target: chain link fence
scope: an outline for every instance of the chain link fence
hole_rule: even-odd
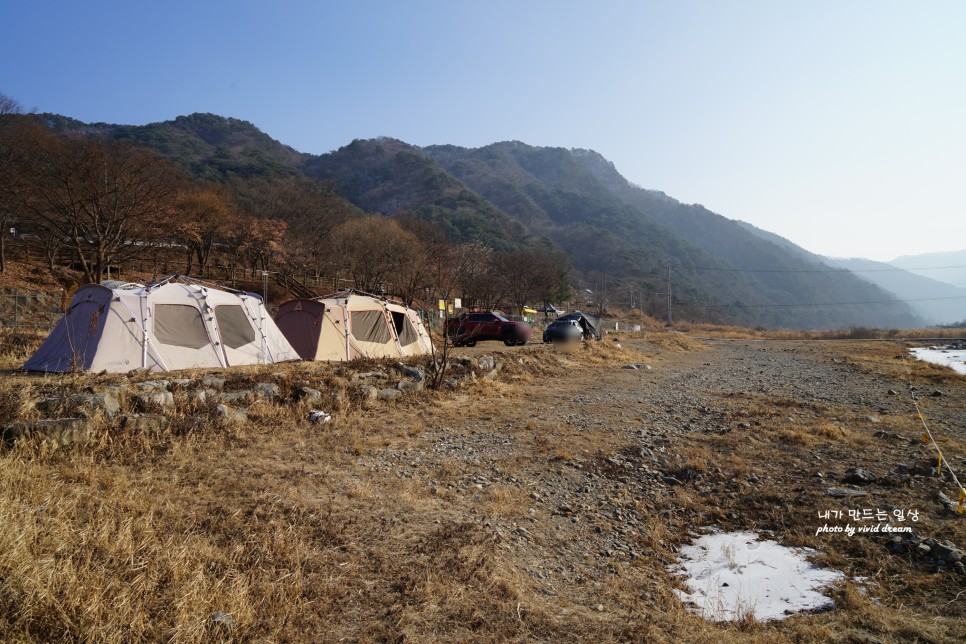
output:
[[[63,314],[64,300],[64,293],[62,289],[54,290],[25,292],[20,290],[4,289],[0,291],[0,327],[14,329],[38,329],[51,330]]]

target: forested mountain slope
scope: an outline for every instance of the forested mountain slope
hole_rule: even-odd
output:
[[[188,170],[194,178],[235,185],[256,180],[261,187],[277,182],[318,181],[334,191],[328,202],[344,209],[350,207],[331,200],[337,194],[363,212],[389,216],[402,214],[436,223],[454,243],[479,242],[499,250],[538,248],[549,243],[566,252],[574,268],[574,286],[590,288],[598,301],[625,306],[641,301],[648,312],[660,315],[665,305],[668,269],[671,273],[673,304],[679,317],[770,327],[822,328],[864,325],[907,327],[920,323],[908,306],[872,284],[755,233],[745,224],[722,217],[699,205],[685,205],[660,192],[638,188],[622,177],[613,165],[594,151],[536,147],[518,142],[502,142],[476,149],[445,145],[421,148],[390,138],[355,140],[338,150],[322,155],[303,154],[270,138],[249,122],[207,114],[195,114],[144,126],[87,124],[57,115],[41,115],[52,129],[131,140],[147,145]]]

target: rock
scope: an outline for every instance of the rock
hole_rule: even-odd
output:
[[[377,390],[377,400],[394,400],[398,398],[402,395],[402,391],[398,389],[392,389],[386,388]]]
[[[834,487],[826,489],[826,494],[835,498],[847,498],[854,497],[865,496],[868,494],[861,490],[850,488],[843,488]]]
[[[234,627],[235,621],[232,614],[218,611],[213,613],[210,618],[212,625],[220,629],[230,631]]]
[[[360,394],[364,402],[365,401],[373,401],[378,399],[379,389],[373,386],[364,384],[359,386]]]
[[[136,408],[142,412],[150,412],[159,409],[166,409],[174,406],[174,399],[173,395],[170,391],[158,389],[147,393],[138,394],[135,398]]]
[[[261,382],[254,385],[253,390],[255,395],[264,400],[274,402],[281,399],[281,390],[279,385],[275,383]]]
[[[100,411],[108,418],[112,418],[120,412],[120,404],[118,398],[118,390],[112,389],[104,392],[93,394],[75,394],[71,396],[62,398],[49,398],[38,401],[35,406],[37,410],[46,415],[59,415],[73,409],[80,409],[90,412]]]
[[[404,381],[400,381],[397,385],[398,390],[404,393],[412,393],[421,390],[423,386],[421,382]]]
[[[331,421],[332,416],[328,413],[323,411],[317,410],[312,410],[309,414],[308,419],[310,422],[323,424]]]
[[[2,432],[4,444],[11,446],[18,440],[30,437],[35,437],[50,441],[59,446],[82,445],[90,443],[93,438],[93,429],[88,419],[84,418],[63,418],[57,419],[15,422],[4,427]]]
[[[95,394],[79,394],[72,396],[72,401],[79,407],[91,409],[102,412],[108,418],[112,418],[120,412],[120,404],[118,398],[118,389],[113,389]]]
[[[294,397],[296,401],[302,401],[307,402],[310,406],[321,400],[323,394],[319,390],[306,386],[301,386],[296,389],[294,393]]]
[[[873,434],[876,438],[899,441],[904,441],[905,437],[899,434],[882,430],[878,430]]]
[[[939,491],[937,496],[939,503],[949,512],[954,513],[958,513],[958,503],[954,502],[941,491]]]
[[[218,395],[217,392],[211,389],[205,389],[203,390],[192,390],[187,393],[187,397],[189,402],[194,404],[201,405],[207,402],[209,398],[213,399]]]
[[[843,483],[858,485],[868,485],[876,482],[876,476],[871,472],[861,468],[850,468],[846,473],[842,480]]]
[[[502,363],[496,362],[493,368],[483,375],[483,378],[491,380],[496,378],[502,368]]]
[[[188,388],[195,382],[191,379],[185,378],[179,379],[172,379],[170,382],[170,386],[180,388]]]
[[[422,382],[425,378],[425,372],[421,367],[415,366],[410,366],[403,363],[398,363],[397,368],[401,373],[414,380],[417,382]]]
[[[930,395],[932,397],[941,397],[944,395],[943,392],[937,389],[933,391]]]
[[[253,396],[253,392],[250,390],[238,390],[240,391],[224,392],[216,395],[214,398],[223,403],[246,402],[249,398]]]
[[[247,411],[239,409],[236,409],[225,404],[219,403],[215,409],[215,414],[225,421],[232,424],[239,423],[243,423],[248,420]]]
[[[120,426],[124,431],[135,433],[157,434],[166,430],[170,425],[170,419],[163,415],[159,414],[128,414],[121,417]]]
[[[367,380],[371,379],[382,380],[388,379],[388,376],[384,373],[376,371],[371,372],[363,372],[355,374],[353,377],[358,380]]]
[[[935,543],[931,548],[931,553],[934,558],[942,561],[948,564],[954,564],[963,560],[966,554],[949,541]]]
[[[494,370],[496,367],[496,362],[493,356],[486,355],[482,356],[478,359],[478,364],[481,371],[488,372]]]
[[[136,385],[136,389],[143,392],[166,391],[170,388],[170,382],[167,380],[156,380],[152,381],[148,381],[139,383]]]
[[[202,385],[207,388],[218,390],[223,390],[226,382],[225,378],[221,378],[212,376],[207,376],[202,379]]]

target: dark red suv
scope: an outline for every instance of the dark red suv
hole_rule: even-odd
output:
[[[508,320],[500,314],[493,312],[469,312],[448,320],[446,326],[446,333],[454,346],[474,346],[477,341],[488,340],[502,340],[507,346],[524,345],[532,335],[532,329],[527,323]]]

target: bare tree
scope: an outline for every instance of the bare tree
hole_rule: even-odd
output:
[[[248,216],[244,221],[244,225],[240,227],[246,233],[240,249],[248,260],[253,278],[258,270],[267,271],[273,266],[284,262],[286,253],[285,239],[287,228],[286,222],[274,219],[266,219]]]
[[[143,243],[151,241],[156,235],[169,199],[174,193],[180,175],[172,166],[146,150],[126,143],[82,138],[67,138],[48,135],[36,141],[27,164],[28,173],[25,182],[29,191],[23,203],[35,222],[50,235],[62,241],[74,252],[87,281],[98,282],[110,263],[135,255]]]
[[[18,144],[21,107],[15,100],[0,93],[0,273],[5,272],[6,266],[6,243],[8,231],[15,220],[15,207],[19,181],[17,163]]]
[[[295,179],[265,179],[256,178],[237,182],[233,186],[239,201],[247,211],[261,218],[287,221],[289,234],[286,242],[292,269],[302,272],[304,277],[311,270],[317,277],[326,259],[326,248],[329,236],[334,228],[353,216],[362,213],[337,193],[334,182],[320,183],[315,181]]]
[[[331,252],[359,289],[377,293],[384,290],[398,291],[401,285],[400,281],[414,263],[422,260],[423,251],[418,237],[401,227],[396,221],[378,216],[350,219],[334,230],[331,237]],[[402,295],[413,297],[411,282],[406,288],[411,292]],[[408,281],[417,283],[422,280],[418,277]]]
[[[236,208],[230,195],[225,188],[213,185],[187,184],[177,193],[172,206],[174,239],[185,247],[187,259],[185,273],[192,274],[193,262],[197,258],[199,274],[207,277],[209,261],[216,244],[226,239],[230,232],[240,225],[240,220],[236,213]]]

